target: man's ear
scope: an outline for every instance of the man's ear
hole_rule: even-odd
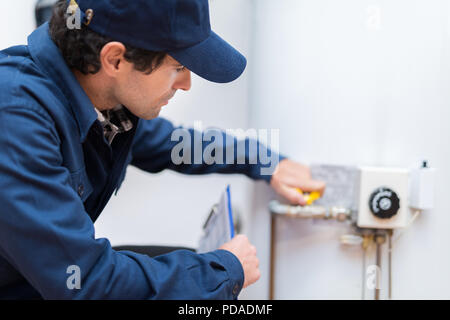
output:
[[[125,59],[124,56],[126,52],[126,48],[123,43],[117,42],[108,42],[102,49],[100,53],[100,58],[101,66],[105,73],[114,78],[121,70],[124,66]]]

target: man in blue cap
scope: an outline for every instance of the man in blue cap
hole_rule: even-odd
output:
[[[152,258],[136,252],[114,250],[107,239],[96,239],[93,225],[115,190],[119,189],[129,163],[150,173],[169,169],[188,174],[223,173],[240,173],[254,179],[265,179],[277,191],[293,203],[304,205],[306,200],[295,189],[323,192],[325,184],[312,180],[308,168],[280,156],[280,161],[271,175],[261,175],[262,163],[250,164],[251,153],[235,154],[236,159],[246,159],[245,164],[175,164],[170,157],[175,143],[170,136],[177,129],[168,121],[158,117],[161,107],[169,102],[177,90],[190,90],[190,71],[212,82],[224,83],[232,81],[241,75],[246,65],[245,58],[210,29],[208,0],[62,0],[56,4],[50,24],[46,22],[28,37],[28,46],[18,46],[0,51],[0,204],[0,298],[91,299],[236,299],[241,289],[257,281],[260,276],[256,251],[245,236],[239,235],[216,251],[200,254],[187,250],[178,250]],[[223,133],[224,141],[236,141]]]

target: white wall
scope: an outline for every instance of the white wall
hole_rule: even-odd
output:
[[[36,0],[22,0],[20,1],[0,1],[0,13],[1,17],[0,22],[0,48],[4,48],[20,44],[27,44],[27,36],[34,30],[35,26],[34,5],[35,7]]]
[[[450,8],[447,0],[313,0],[256,0],[254,4],[254,24],[252,54],[253,62],[250,72],[251,126],[280,128],[281,151],[300,162],[408,167],[422,159],[428,159],[431,165],[439,169],[437,181],[436,209],[422,214],[403,237],[395,244],[393,255],[393,299],[449,298],[450,294],[446,287],[449,283],[450,254],[447,248],[449,243],[450,203],[446,201],[450,174],[449,82],[450,70]],[[349,231],[337,222],[284,221],[278,226],[276,283],[275,298],[280,299],[359,299],[361,295],[362,273],[362,252],[358,249],[345,249],[338,244],[339,236]],[[267,298],[268,283],[269,219],[267,204],[274,196],[266,186],[257,185],[254,190],[251,238],[262,253],[262,270],[265,278],[247,291],[254,298]],[[383,274],[382,298],[387,296],[386,274]],[[367,294],[367,298],[374,298],[372,292]],[[367,262],[373,263],[373,253]]]

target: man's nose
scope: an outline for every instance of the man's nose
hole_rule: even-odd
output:
[[[174,89],[178,90],[179,89],[186,91],[189,91],[191,87],[191,74],[190,70],[187,69],[182,72],[177,80],[174,85]]]

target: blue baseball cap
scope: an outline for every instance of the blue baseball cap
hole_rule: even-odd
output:
[[[194,73],[207,80],[219,83],[226,83],[237,79],[243,72],[246,66],[246,58],[219,36],[211,30],[208,0],[67,0],[72,5],[78,5],[83,23],[97,33],[128,45],[147,50],[167,53]]]

